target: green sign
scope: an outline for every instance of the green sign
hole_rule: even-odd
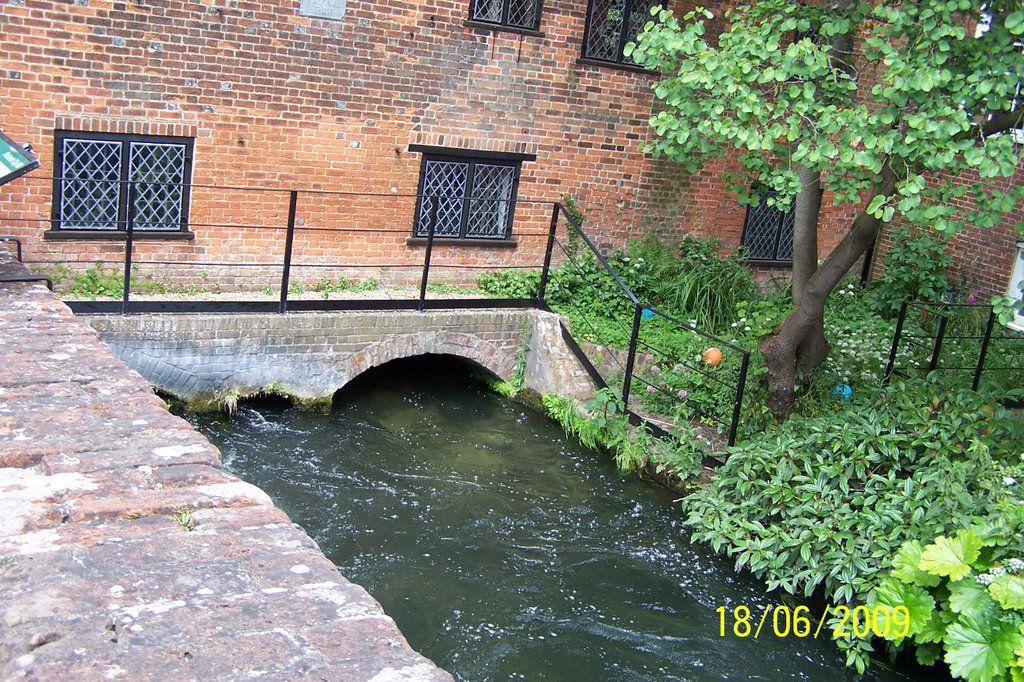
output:
[[[0,186],[38,167],[40,163],[33,154],[0,132]]]

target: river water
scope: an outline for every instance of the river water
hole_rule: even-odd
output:
[[[412,646],[461,680],[558,680],[588,682],[670,680],[854,680],[828,637],[776,637],[769,631],[744,638],[720,635],[719,607],[749,606],[756,615],[779,598],[765,595],[763,586],[702,546],[691,545],[672,493],[616,472],[609,458],[582,448],[545,416],[494,393],[469,377],[464,365],[440,359],[420,358],[393,363],[363,375],[337,394],[331,415],[301,411],[277,401],[243,403],[235,415],[192,416],[193,423],[222,449],[227,469],[261,488],[318,542],[344,575],[365,587],[397,622]],[[870,680],[912,679],[878,664],[865,677]]]

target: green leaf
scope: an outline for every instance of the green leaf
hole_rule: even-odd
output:
[[[877,195],[872,200],[866,209],[866,212],[872,216],[880,218],[882,207],[888,199],[885,195]]]
[[[911,540],[903,544],[892,559],[893,568],[892,575],[905,582],[915,584],[924,587],[934,587],[941,583],[941,578],[922,571],[918,567],[922,551],[922,545],[916,540]]]
[[[971,572],[971,564],[977,560],[981,546],[980,540],[972,531],[962,531],[954,538],[940,536],[931,544],[924,548],[919,564],[919,568],[935,575],[948,576],[951,581],[958,581]]]
[[[992,620],[965,618],[948,627],[945,643],[946,647],[945,660],[954,676],[963,678],[971,682],[989,682],[1004,674],[1015,659],[1014,648],[1018,645],[1020,635],[1015,625],[1009,625]]]
[[[1024,609],[1024,576],[1006,574],[995,578],[988,588],[988,592],[997,603],[1004,609]]]
[[[915,656],[919,664],[925,666],[929,666],[940,660],[942,653],[942,647],[935,643],[918,644],[915,648]]]
[[[933,613],[935,609],[935,602],[931,595],[924,589],[916,585],[904,583],[892,577],[888,577],[871,593],[867,601],[869,608],[873,609],[878,606],[884,606],[888,611],[889,622],[893,622],[893,610],[899,606],[905,607],[909,614],[910,621],[907,636],[913,636],[920,632],[931,622]],[[894,635],[890,639],[903,640]]]
[[[942,611],[933,611],[932,616],[929,621],[925,624],[915,636],[915,643],[919,645],[923,643],[940,643],[945,639],[947,627],[947,624],[942,617],[943,613],[948,616],[950,612]]]
[[[1018,10],[1008,15],[1004,23],[1005,28],[1013,35],[1020,35],[1024,34],[1024,10]]]
[[[974,580],[963,580],[949,584],[950,596],[949,600],[950,608],[954,613],[969,617],[978,617],[985,614],[990,614],[993,610],[994,603],[985,586]]]

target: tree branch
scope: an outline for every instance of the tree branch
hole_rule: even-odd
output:
[[[1022,127],[1022,119],[1024,119],[1024,109],[1005,111],[994,114],[987,120],[980,124],[980,128],[981,136],[986,138],[997,134],[1006,132],[1013,129]]]

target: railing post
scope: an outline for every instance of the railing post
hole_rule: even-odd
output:
[[[291,190],[289,196],[289,207],[283,265],[282,280],[280,292],[280,297],[279,314],[285,315],[287,311],[287,300],[289,285],[292,254],[297,204],[298,190]]]
[[[121,309],[121,314],[127,317],[129,305],[131,282],[131,275],[133,244],[133,232],[135,213],[135,207],[137,190],[134,182],[128,183],[128,204],[126,228],[125,259],[123,282],[123,289]]]
[[[544,302],[546,294],[546,289],[548,281],[553,250],[556,234],[560,207],[558,203],[554,202],[545,254],[541,278],[538,290],[538,299]]]
[[[0,242],[11,242],[15,243],[16,247],[16,256],[19,263],[23,262],[23,256],[22,245],[20,239],[10,236],[0,236]]]
[[[887,365],[883,379],[883,386],[889,383],[894,367],[899,343],[906,314],[908,305],[908,301],[904,300],[901,304]]]
[[[745,352],[742,357],[740,373],[737,388],[735,401],[727,444],[730,447],[735,445],[745,388],[745,382],[747,375],[749,363],[749,353]]]
[[[947,315],[939,315],[939,325],[936,335],[936,339],[929,365],[928,372],[934,371],[937,367],[948,319]]]
[[[995,321],[997,317],[994,308],[990,308],[990,314],[988,318],[980,350],[977,364],[972,384],[972,390],[977,390],[980,383],[980,379],[983,369]]]
[[[421,281],[420,294],[418,309],[419,312],[423,312],[425,306],[426,292],[428,283],[433,241],[435,230],[435,224],[437,212],[437,197],[432,198],[428,227],[427,242],[425,250],[424,265]]]
[[[642,317],[643,307],[639,304],[635,304],[634,316],[626,364],[622,395],[623,404],[624,408],[628,407],[628,403],[630,391],[633,370],[635,363],[635,357],[638,343],[639,331]]]

